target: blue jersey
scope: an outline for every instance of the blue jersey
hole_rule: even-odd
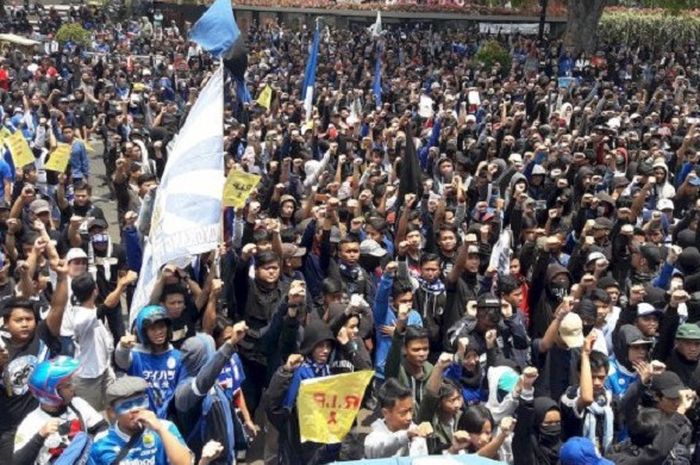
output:
[[[392,337],[384,334],[380,331],[380,326],[395,326],[397,318],[395,312],[390,308],[389,301],[394,278],[385,274],[380,280],[373,307],[373,312],[376,337],[375,364],[376,376],[380,379],[384,379],[384,369],[392,341]],[[419,313],[412,309],[408,315],[407,326],[422,326],[422,319]]]
[[[613,357],[610,362],[609,372],[605,382],[605,388],[612,392],[614,398],[621,398],[626,392],[631,384],[637,381],[639,378],[637,374],[629,371],[623,366]]]
[[[175,390],[179,382],[188,376],[182,362],[182,356],[179,350],[171,349],[159,354],[153,354],[138,344],[131,352],[132,361],[127,374],[144,378],[149,386],[147,392],[150,404],[150,409],[157,413],[160,418],[165,418],[167,406],[174,395]]]
[[[169,465],[164,446],[159,435],[150,430],[145,430],[142,434],[140,440],[133,446],[119,463],[121,465]],[[106,431],[97,435],[91,450],[88,465],[111,465],[119,452],[127,443],[130,437],[119,430],[117,425],[113,425]],[[176,426],[169,421],[160,420],[167,424],[168,431],[176,437],[181,444],[186,444]]]
[[[217,379],[218,385],[222,388],[228,399],[233,399],[234,394],[241,386],[246,377],[238,354],[234,353],[228,363],[224,367]]]

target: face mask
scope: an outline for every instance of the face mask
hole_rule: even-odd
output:
[[[540,425],[539,430],[539,441],[543,446],[547,447],[551,447],[557,444],[561,439],[561,424],[552,424],[548,425]]]
[[[602,206],[598,206],[600,207],[597,207],[597,215],[598,217],[602,217],[606,216],[606,207]]]
[[[108,242],[109,238],[107,234],[101,233],[99,233],[92,236],[91,239],[92,243],[97,245],[100,244],[104,244]]]
[[[560,300],[567,296],[569,292],[569,288],[567,284],[559,283],[551,283],[550,287],[552,294]]]

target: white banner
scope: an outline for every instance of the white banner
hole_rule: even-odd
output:
[[[499,32],[502,34],[512,34],[519,33],[525,35],[535,35],[539,33],[539,23],[489,23],[483,22],[479,24],[480,33],[485,34],[498,34]],[[545,32],[548,33],[550,28],[549,24],[545,22]]]

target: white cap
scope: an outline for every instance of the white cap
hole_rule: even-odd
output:
[[[657,203],[657,207],[659,211],[668,210],[674,210],[674,204],[672,200],[668,199],[660,199]]]
[[[73,260],[78,259],[88,259],[88,257],[86,253],[83,249],[79,248],[71,248],[67,253],[66,257],[65,258],[66,262],[68,263]]]
[[[513,153],[508,157],[508,161],[515,164],[516,163],[523,163],[522,155],[518,153]]]

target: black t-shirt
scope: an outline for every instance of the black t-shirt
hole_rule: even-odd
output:
[[[38,402],[28,390],[27,381],[34,367],[40,362],[60,353],[60,341],[51,334],[45,322],[40,322],[37,327],[33,338],[26,344],[22,346],[17,346],[11,343],[9,337],[1,336],[9,354],[9,361],[2,374],[0,381],[0,410],[2,414],[2,421],[0,421],[0,432],[15,430],[21,421],[33,410],[38,406]]]
[[[195,335],[195,328],[200,315],[191,296],[192,295],[185,295],[185,308],[179,318],[171,320],[172,333],[171,344],[179,350],[181,346],[187,338]]]

